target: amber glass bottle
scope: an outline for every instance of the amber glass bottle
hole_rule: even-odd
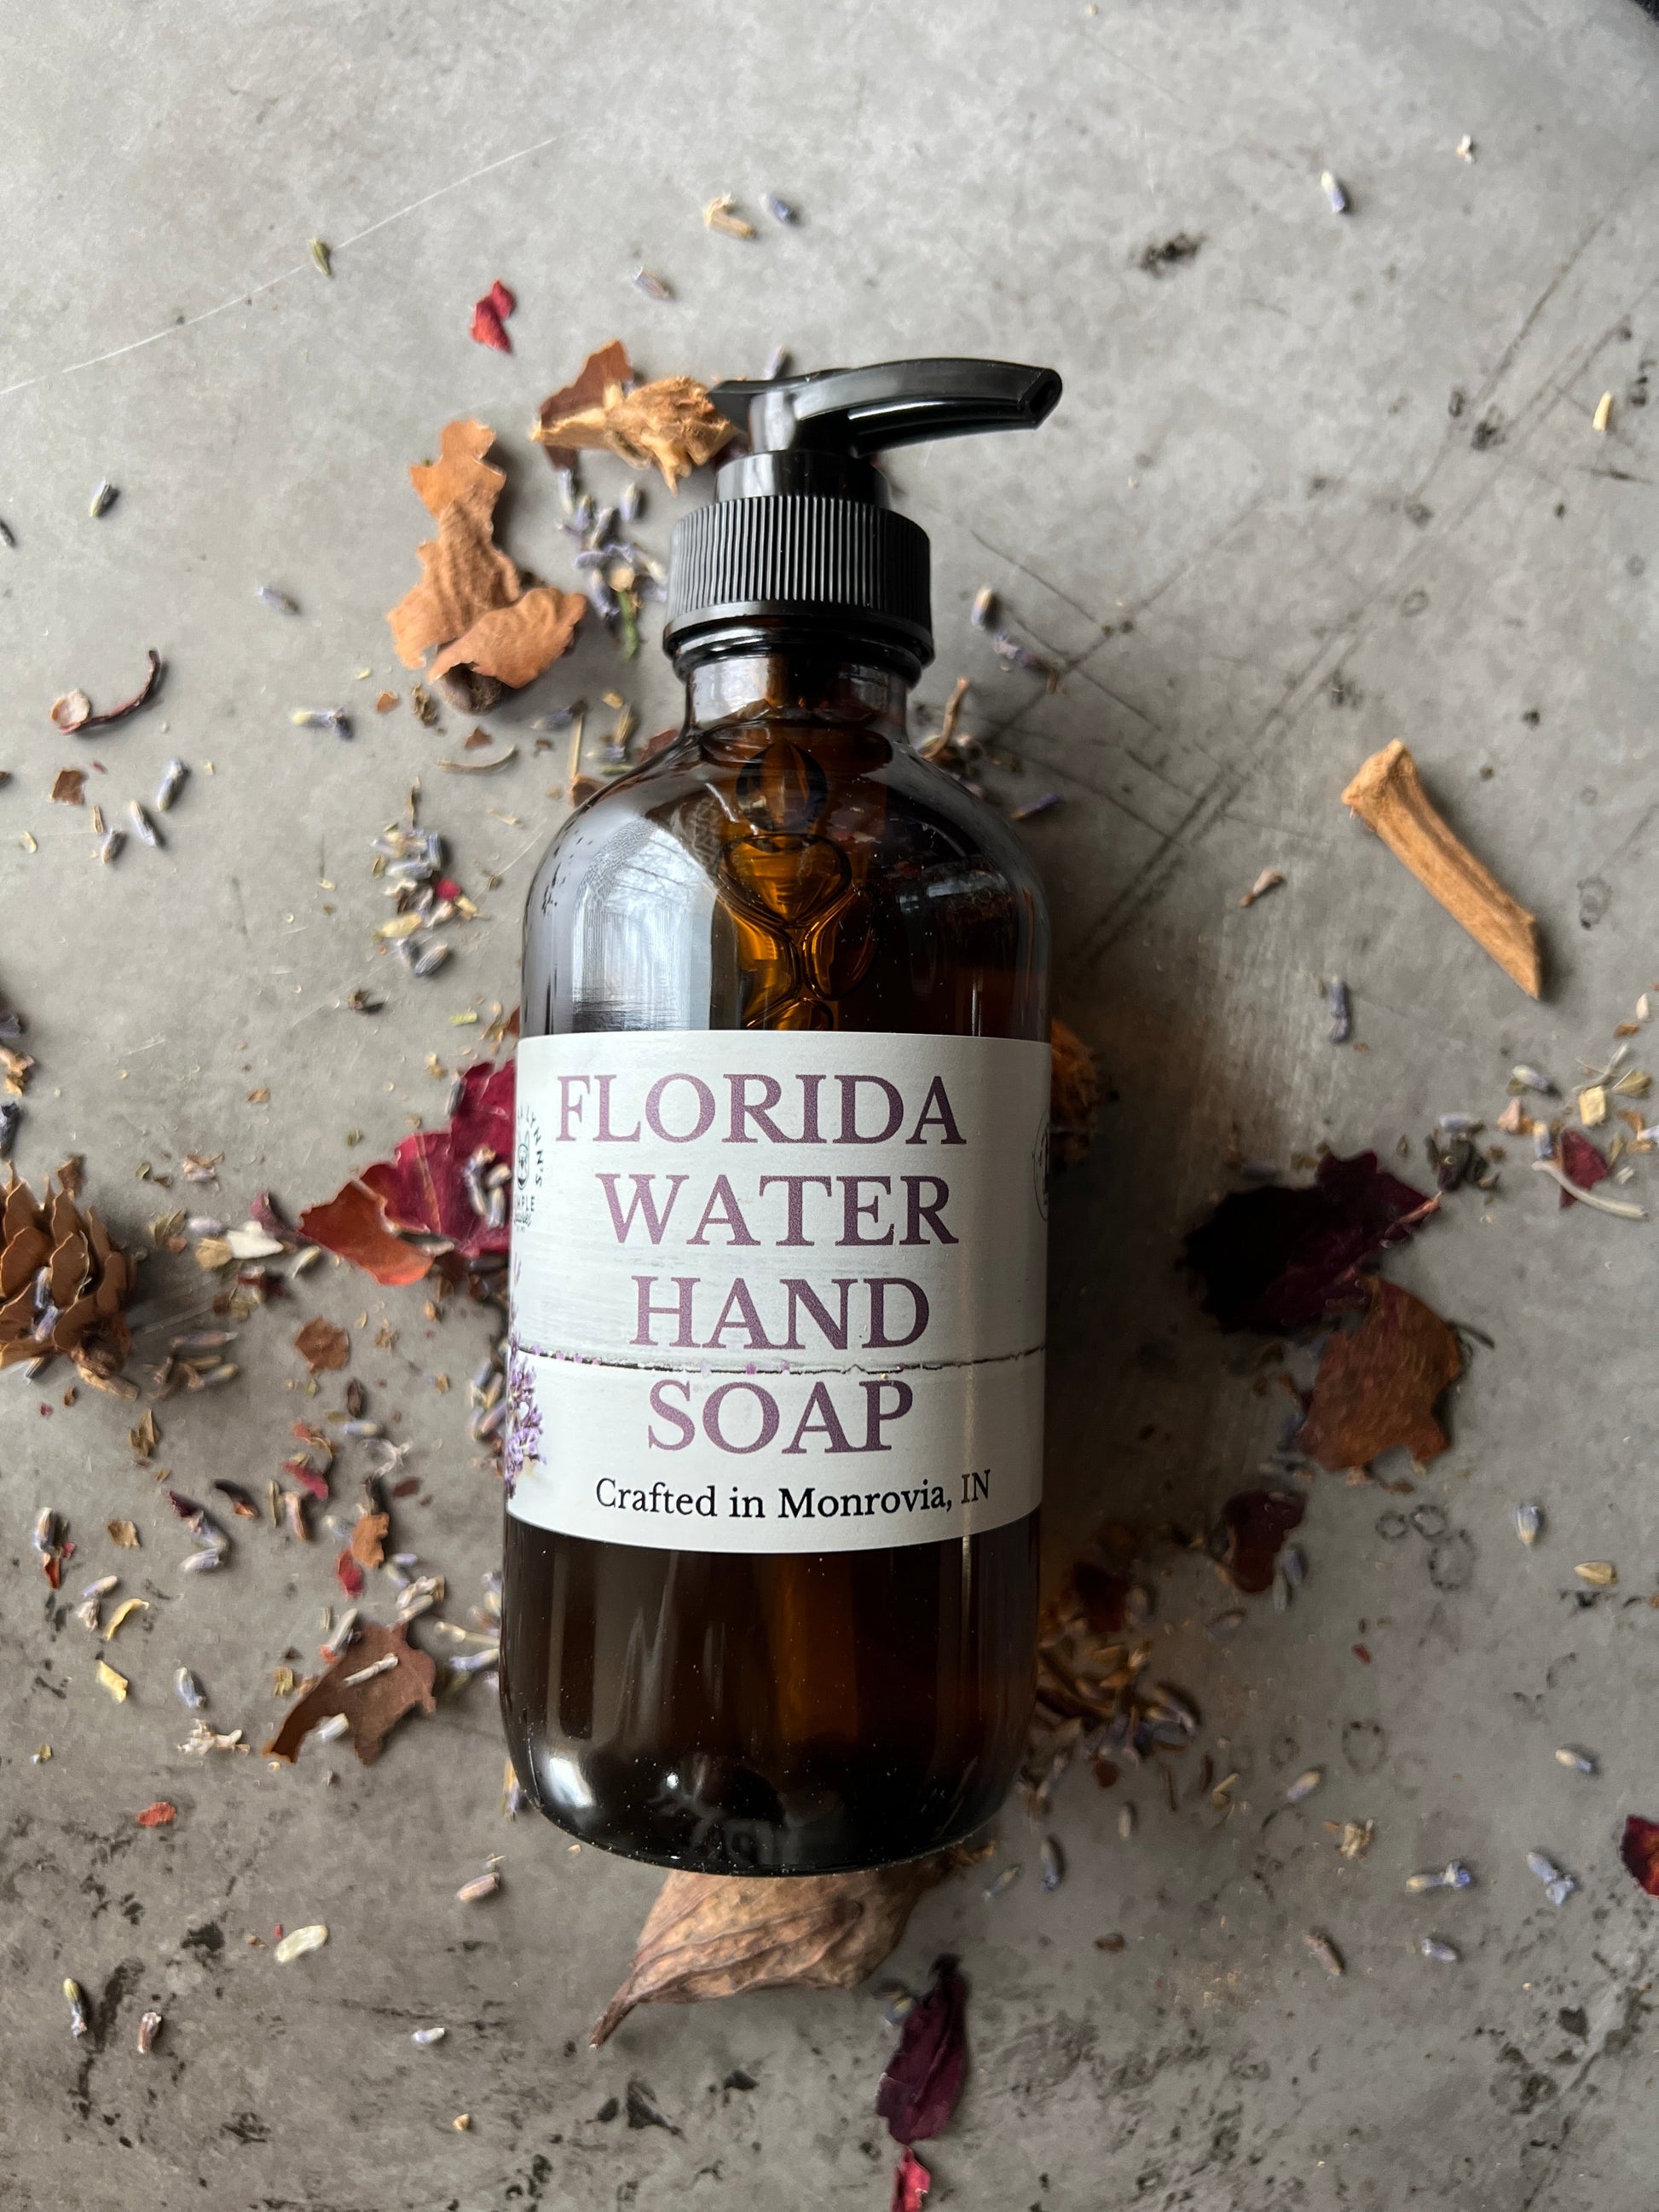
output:
[[[675,743],[573,816],[541,864],[528,900],[523,988],[501,1693],[508,1741],[520,1780],[539,1808],[580,1839],[653,1862],[722,1874],[833,1872],[912,1856],[966,1834],[997,1808],[1015,1772],[1030,1710],[1036,1596],[1048,934],[1037,878],[1002,819],[909,747],[906,702],[926,650],[926,589],[877,550],[838,570],[821,545],[860,505],[896,526],[860,455],[899,437],[823,395],[838,373],[766,390],[750,416],[758,453],[723,471],[722,497],[793,510],[811,588],[771,516],[738,518],[773,546],[677,547],[667,641],[687,684],[687,722]],[[999,364],[911,363],[872,374],[899,387],[911,436],[1042,419],[1059,390]],[[939,384],[945,369],[975,372],[975,420]],[[805,422],[820,447],[804,465],[788,449]],[[916,393],[946,412],[918,428]],[[1006,414],[985,419],[995,376]]]

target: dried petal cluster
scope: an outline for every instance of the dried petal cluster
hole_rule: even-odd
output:
[[[1133,1578],[1134,1539],[1131,1529],[1109,1522],[1097,1531],[1041,1618],[1038,1632],[1036,1702],[1021,1778],[1027,1810],[1040,1817],[1057,1782],[1078,1756],[1088,1758],[1103,1788],[1115,1784],[1123,1765],[1138,1765],[1163,1748],[1177,1750],[1193,1740],[1199,1719],[1189,1701],[1169,1686],[1146,1679],[1153,1644],[1131,1632],[1131,1616],[1144,1619],[1148,1600]]]
[[[387,615],[397,650],[405,666],[421,667],[427,654],[438,648],[428,671],[459,706],[481,712],[502,695],[532,681],[572,646],[586,602],[580,594],[529,582],[493,539],[494,511],[506,477],[483,459],[495,442],[493,430],[477,420],[461,419],[444,427],[437,462],[410,465],[410,482],[437,523],[436,535],[418,547],[422,580]]]
[[[574,383],[544,400],[531,438],[548,449],[556,465],[570,466],[578,450],[609,450],[635,469],[658,468],[672,491],[689,471],[708,462],[736,434],[735,426],[711,405],[705,386],[683,374],[635,386],[631,364],[621,343],[614,341],[590,357]]]
[[[136,1396],[136,1388],[121,1381],[120,1371],[131,1349],[131,1334],[123,1311],[135,1283],[132,1262],[114,1242],[94,1210],[78,1206],[79,1170],[64,1169],[38,1205],[26,1183],[14,1177],[6,1188],[0,1221],[0,1368],[64,1354],[72,1359],[83,1382],[120,1396]]]
[[[512,1159],[515,1069],[510,1060],[498,1066],[483,1061],[465,1071],[456,1110],[444,1128],[414,1134],[400,1142],[392,1161],[374,1164],[328,1201],[301,1215],[301,1235],[388,1284],[411,1282],[428,1273],[433,1255],[405,1243],[394,1231],[446,1239],[464,1261],[487,1268],[504,1262],[509,1244],[505,1189],[486,1194],[481,1188],[482,1175]]]
[[[1376,1153],[1366,1151],[1345,1159],[1331,1154],[1320,1160],[1312,1186],[1293,1188],[1273,1185],[1230,1194],[1186,1240],[1186,1259],[1205,1280],[1204,1304],[1225,1329],[1252,1328],[1271,1334],[1312,1327],[1333,1305],[1364,1303],[1359,1267],[1386,1247],[1404,1242],[1439,1204],[1380,1168]]]

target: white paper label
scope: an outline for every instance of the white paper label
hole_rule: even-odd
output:
[[[1040,1042],[974,1037],[768,1031],[610,1031],[526,1039],[519,1047],[507,1467],[509,1511],[537,1525],[600,1540],[666,1548],[765,1553],[878,1548],[958,1538],[1024,1516],[1041,1493],[1049,1048]]]

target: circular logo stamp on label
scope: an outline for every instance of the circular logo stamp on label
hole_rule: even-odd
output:
[[[514,1222],[516,1226],[526,1226],[533,1217],[536,1197],[544,1179],[544,1160],[539,1121],[533,1108],[522,1107],[519,1115],[514,1158]]]
[[[1048,1215],[1048,1187],[1050,1170],[1050,1120],[1045,1112],[1032,1152],[1032,1170],[1034,1193],[1040,1214],[1046,1220]]]

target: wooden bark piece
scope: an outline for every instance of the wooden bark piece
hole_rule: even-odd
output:
[[[1429,800],[1410,751],[1398,739],[1365,761],[1341,795],[1343,802],[1355,811],[1434,897],[1529,996],[1541,996],[1541,953],[1536,918],[1517,902],[1457,838]]]

